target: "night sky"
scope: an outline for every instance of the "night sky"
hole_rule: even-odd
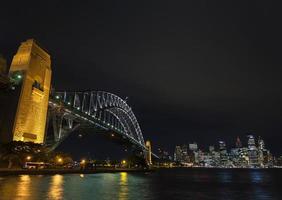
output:
[[[20,2],[6,1],[0,3],[0,51],[10,62],[20,43],[29,38],[34,38],[51,53],[53,76],[53,87],[59,90],[83,90],[87,89],[108,91],[116,94],[123,98],[127,97],[143,131],[144,138],[152,140],[153,148],[160,146],[172,152],[175,145],[196,141],[202,147],[217,143],[218,140],[225,140],[230,148],[238,135],[245,142],[247,133],[252,133],[265,139],[266,145],[276,155],[282,153],[281,143],[282,139],[282,93],[282,69],[281,48],[282,44],[281,15],[280,6],[270,1],[172,1],[112,1],[94,0],[89,2],[75,1],[48,1]],[[75,150],[78,157],[86,152],[97,153],[95,139],[89,140],[90,135],[87,139],[70,138],[59,148],[71,152]]]

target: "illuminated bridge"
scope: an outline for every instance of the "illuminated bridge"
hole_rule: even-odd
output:
[[[52,73],[50,56],[46,50],[42,48],[32,39],[22,42],[13,58],[8,75],[0,75],[0,87],[2,91],[0,96],[0,110],[5,114],[0,115],[0,124],[6,124],[0,128],[0,141],[5,142],[18,141],[39,143],[47,146],[52,151],[74,131],[78,130],[82,130],[87,133],[101,133],[131,147],[146,158],[147,162],[151,164],[151,147],[149,142],[145,144],[141,130],[137,120],[130,106],[121,98],[111,93],[102,91],[57,91],[51,90],[51,81]],[[0,72],[4,71],[0,66]],[[7,105],[1,103],[6,101]]]
[[[137,120],[130,106],[121,98],[114,94],[102,91],[86,91],[82,92],[53,92],[49,100],[49,124],[52,123],[53,129],[53,140],[46,142],[53,149],[57,147],[70,133],[79,128],[105,132],[112,136],[116,136],[122,139],[129,141],[137,148],[141,150],[146,150],[146,148],[141,130]]]

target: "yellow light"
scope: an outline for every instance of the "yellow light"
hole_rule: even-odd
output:
[[[27,156],[26,159],[26,160],[30,161],[28,160],[31,160],[31,156]]]
[[[58,158],[58,162],[60,163],[64,160],[62,158]]]
[[[122,164],[126,164],[126,160],[122,160]]]
[[[81,164],[86,164],[84,163],[86,162],[84,158],[81,162]]]

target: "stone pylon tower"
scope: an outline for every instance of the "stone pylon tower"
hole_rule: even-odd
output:
[[[151,142],[150,141],[146,141],[145,146],[147,147],[148,151],[146,156],[146,160],[149,165],[152,165],[152,157]]]
[[[29,39],[21,44],[16,54],[13,58],[9,73],[9,76],[14,80],[18,81],[21,88],[20,94],[17,105],[15,119],[14,119],[12,132],[14,141],[28,141],[38,143],[43,143],[44,141],[46,122],[51,80],[51,62],[49,54],[32,39]]]

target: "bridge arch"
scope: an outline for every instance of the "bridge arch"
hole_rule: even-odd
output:
[[[131,108],[126,101],[114,94],[103,91],[69,91],[71,92],[63,91],[54,91],[50,97],[49,104],[49,115],[52,119],[54,130],[54,140],[48,144],[53,149],[57,147],[74,129],[82,128],[86,125],[94,128],[98,128],[106,131],[115,132],[132,143],[143,151],[147,151],[142,132],[136,117]]]

